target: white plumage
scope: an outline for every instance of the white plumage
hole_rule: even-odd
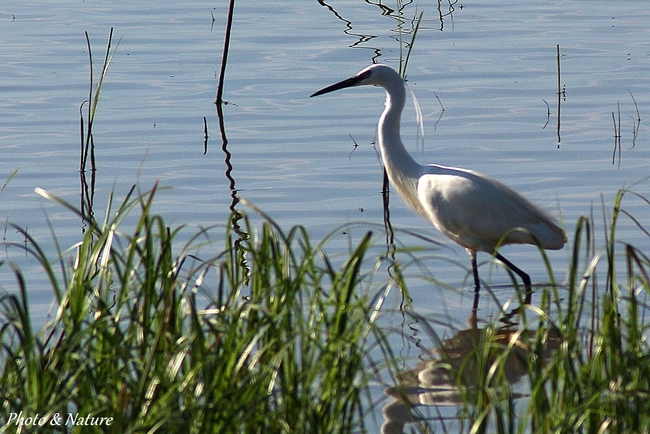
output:
[[[410,155],[403,146],[400,135],[400,121],[405,102],[406,93],[403,81],[396,71],[386,65],[371,65],[352,77],[318,91],[311,96],[315,96],[352,86],[373,85],[384,87],[386,94],[386,103],[378,125],[379,145],[383,163],[392,184],[406,204],[432,223],[438,230],[455,242],[466,248],[471,258],[476,292],[480,287],[476,259],[476,251],[483,251],[493,255],[521,277],[527,290],[529,300],[531,285],[529,276],[496,251],[498,244],[537,244],[546,249],[561,249],[567,241],[565,233],[548,214],[506,185],[483,174],[469,170],[437,165],[420,165]]]

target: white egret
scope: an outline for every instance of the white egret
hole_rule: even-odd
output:
[[[432,223],[442,233],[466,249],[470,256],[476,292],[480,289],[476,255],[479,250],[493,255],[513,272],[520,276],[527,291],[526,302],[530,302],[531,281],[528,275],[497,252],[497,246],[505,244],[534,244],[546,249],[561,249],[567,241],[565,233],[548,214],[506,185],[483,174],[469,170],[432,164],[424,166],[417,163],[409,154],[402,143],[400,135],[400,121],[405,102],[406,93],[404,82],[395,70],[385,65],[374,64],[352,77],[315,92],[311,97],[354,86],[372,85],[384,87],[386,94],[385,107],[378,124],[378,140],[383,163],[392,184],[406,204]]]

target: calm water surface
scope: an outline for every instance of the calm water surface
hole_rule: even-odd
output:
[[[406,5],[399,12],[395,1],[383,7],[359,0],[331,2],[281,0],[271,3],[259,0],[237,3],[225,87],[225,123],[237,196],[256,204],[284,227],[303,223],[316,241],[345,223],[367,222],[344,231],[356,238],[371,226],[378,234],[377,254],[382,252],[381,166],[371,144],[384,97],[381,91],[365,87],[309,100],[311,92],[353,74],[374,61],[397,67],[411,36],[414,17],[425,12],[407,68],[408,85],[418,98],[425,124],[425,140],[419,141],[415,112],[409,105],[403,124],[404,141],[417,160],[476,169],[504,181],[559,216],[571,240],[577,217],[588,213],[601,216],[601,196],[609,210],[615,192],[650,175],[647,120],[650,111],[650,5],[634,1],[476,2]],[[135,182],[145,191],[157,181],[170,189],[160,192],[156,206],[170,224],[224,225],[233,201],[214,106],[227,2],[142,2],[111,5],[96,2],[8,1],[0,5],[0,181],[19,170],[0,195],[0,219],[26,227],[38,241],[54,253],[46,219],[51,222],[62,246],[76,242],[83,228],[75,216],[33,193],[37,186],[79,204],[79,107],[88,95],[88,57],[84,31],[89,33],[98,71],[110,26],[119,42],[102,91],[94,129],[98,169],[94,211],[101,216],[111,190],[120,199]],[[408,282],[415,310],[430,316],[444,315],[462,329],[471,301],[472,287],[465,281],[469,261],[464,251],[448,242],[393,196],[391,222],[398,229],[417,229],[449,247],[440,248],[397,234],[403,244],[428,247],[415,257],[427,270],[414,266]],[[7,249],[4,257],[17,261],[29,277],[31,303],[37,320],[46,318],[52,294],[25,253]],[[538,283],[548,279],[535,248],[522,246],[503,249]],[[503,303],[513,294],[506,273],[485,263],[480,270]],[[624,219],[618,236],[646,250],[649,239]],[[549,254],[558,279],[563,279],[570,248]],[[647,204],[630,196],[623,206],[646,225]],[[614,127],[611,115],[620,109],[621,151],[613,165]],[[561,50],[561,120],[559,134],[556,47]],[[494,303],[487,298],[481,302],[479,316],[484,319],[497,312]],[[203,155],[203,116],[207,119],[210,134],[208,153]],[[0,281],[8,292],[16,289],[6,269]],[[348,245],[343,234],[330,244],[334,252]],[[650,197],[649,182],[641,182],[633,190]],[[419,277],[427,273],[443,284],[437,285]],[[637,130],[634,96],[642,120]],[[9,229],[4,239],[17,239]]]

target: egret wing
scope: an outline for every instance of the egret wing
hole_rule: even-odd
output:
[[[476,172],[433,166],[431,172],[422,176],[419,180],[417,188],[419,200],[427,218],[444,234],[466,248],[492,252],[503,236],[508,234],[503,243],[522,243],[535,244],[535,238],[546,248],[561,248],[565,241],[564,233],[548,215],[519,194],[504,184]]]

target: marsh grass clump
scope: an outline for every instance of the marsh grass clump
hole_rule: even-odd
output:
[[[110,209],[104,222],[88,221],[89,227],[73,251],[52,262],[24,230],[29,244],[17,244],[38,261],[51,283],[57,308],[55,317],[40,330],[30,320],[28,291],[20,270],[10,262],[0,262],[0,271],[13,273],[18,290],[0,295],[0,426],[20,432],[185,432],[196,433],[241,432],[362,432],[366,410],[361,406],[371,374],[365,369],[368,340],[375,341],[375,294],[362,261],[372,239],[368,232],[346,258],[329,259],[320,245],[312,245],[304,228],[298,226],[285,233],[270,220],[264,220],[258,232],[243,214],[233,214],[238,233],[228,224],[225,250],[209,259],[199,259],[197,250],[211,247],[207,228],[199,231],[175,254],[176,239],[183,228],[169,229],[161,216],[151,213],[156,189],[133,198],[130,194],[111,217]],[[110,426],[51,425],[56,414],[112,418]],[[22,411],[23,415],[39,415],[47,426],[7,427],[11,415]],[[135,225],[126,233],[125,216],[135,214]],[[73,206],[40,192],[81,215]]]
[[[618,241],[616,233],[620,218],[627,215],[635,222],[644,237],[648,235],[647,230],[623,208],[623,200],[626,195],[634,195],[648,203],[646,199],[631,191],[621,190],[616,196],[611,216],[605,227],[605,244],[600,248],[596,247],[595,224],[592,218],[581,218],[576,227],[566,292],[548,291],[539,321],[539,329],[552,327],[558,330],[563,343],[545,367],[531,361],[529,376],[532,389],[530,405],[525,418],[536,432],[650,432],[650,348],[647,341],[649,328],[647,297],[650,291],[650,257],[630,243]],[[541,333],[537,340],[539,344],[544,337]],[[604,278],[597,272],[604,269]]]

